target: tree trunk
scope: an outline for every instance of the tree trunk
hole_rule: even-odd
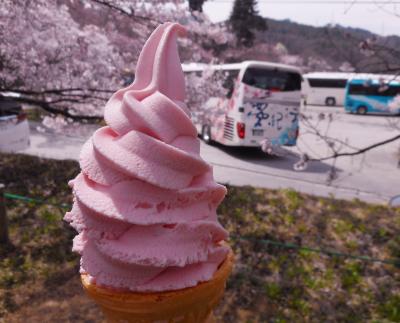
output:
[[[0,183],[0,244],[5,245],[9,243],[8,226],[8,222],[6,212],[5,204],[4,189],[4,185]]]

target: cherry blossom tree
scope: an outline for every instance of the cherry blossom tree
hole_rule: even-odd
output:
[[[111,90],[119,84],[119,74],[124,65],[122,57],[98,27],[94,25],[81,26],[73,20],[65,4],[59,5],[53,1],[41,1],[7,0],[0,3],[0,36],[2,40],[0,44],[0,50],[2,61],[0,69],[0,92],[14,92],[21,95],[18,100],[32,104],[36,104],[53,113],[60,113],[67,117],[77,118],[80,111],[85,111],[85,118],[97,118],[101,112],[100,106]]]
[[[188,2],[181,0],[168,1],[160,0],[149,2],[130,0],[34,0],[1,0],[0,8],[0,94],[17,93],[19,101],[39,106],[51,114],[44,119],[47,125],[68,125],[69,121],[86,120],[101,120],[105,102],[115,90],[123,86],[133,78],[137,57],[143,44],[156,25],[167,20],[177,21],[186,26],[189,32],[188,38],[180,39],[180,52],[182,60],[187,62],[220,63],[248,58],[251,53],[269,53],[269,57],[260,57],[257,59],[268,59],[272,57],[275,61],[302,66],[305,70],[327,68],[325,61],[315,57],[303,58],[297,55],[291,55],[282,44],[262,44],[264,50],[259,50],[257,43],[251,48],[235,49],[235,37],[230,30],[229,24],[225,23],[213,24],[206,15],[198,10],[190,10]],[[400,60],[397,65],[387,61],[388,55],[400,57],[397,49],[389,48],[377,38],[355,40],[356,48],[368,57],[375,57],[379,71],[395,73],[399,73]],[[201,104],[217,90],[223,88],[223,81],[209,73],[204,73],[202,77],[192,76],[188,85],[188,98],[192,106]],[[324,139],[332,154],[322,158],[333,160],[342,156],[361,154],[380,145],[399,139],[398,135],[368,147],[354,147],[335,142],[334,138],[328,138],[314,129],[314,134]],[[303,154],[296,168],[302,170],[310,161],[323,159]],[[355,68],[351,57],[343,56],[341,69],[347,71]],[[400,103],[398,97],[392,104],[394,110]]]
[[[20,94],[16,99],[22,102],[36,105],[55,115],[61,115],[70,120],[101,120],[104,104],[112,92],[124,85],[124,76],[134,74],[135,64],[141,47],[156,25],[167,20],[178,21],[187,26],[191,36],[181,41],[183,58],[192,61],[210,61],[215,47],[226,42],[225,29],[220,26],[213,25],[203,13],[189,10],[186,1],[154,1],[150,3],[141,1],[121,0],[88,0],[74,1],[70,0],[48,1],[5,0],[0,3],[0,92]]]

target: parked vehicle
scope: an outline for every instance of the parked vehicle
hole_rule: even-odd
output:
[[[386,76],[386,81],[381,78],[367,78],[359,76],[350,80],[349,81],[346,89],[345,110],[350,113],[365,114],[369,113],[390,114],[400,114],[400,102],[394,108],[395,98],[400,101],[400,81],[390,76]]]
[[[267,140],[272,145],[277,146],[286,145],[291,146],[296,145],[299,128],[298,118],[301,96],[301,74],[298,68],[286,65],[257,61],[245,61],[240,63],[219,65],[202,65],[194,64],[184,65],[183,69],[190,83],[190,74],[194,73],[199,74],[207,69],[224,77],[225,95],[217,97],[210,97],[198,107],[192,108],[193,114],[193,120],[201,137],[207,143],[214,141],[229,146],[260,146],[261,142]]]
[[[0,152],[14,152],[25,149],[29,146],[29,127],[28,122],[20,104],[14,100],[4,97],[0,95]]]
[[[302,92],[304,100],[307,105],[315,105],[338,106],[343,106],[344,104],[345,90],[348,79],[352,77],[353,73],[325,72],[318,72],[314,73],[303,74]]]
[[[400,207],[400,195],[398,195],[393,197],[392,197],[389,202],[389,206],[394,207]]]

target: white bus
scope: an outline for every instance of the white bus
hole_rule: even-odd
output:
[[[301,73],[298,68],[286,65],[257,61],[245,61],[237,64],[208,65],[190,64],[182,66],[186,77],[186,83],[190,86],[191,82],[195,83],[196,77],[201,78],[203,73],[214,74],[219,81],[210,87],[219,87],[224,91],[216,96],[211,95],[195,106],[188,105],[192,112],[193,121],[197,128],[199,134],[206,143],[214,141],[229,146],[258,146],[266,140],[273,146],[287,145],[291,146],[296,145],[299,127],[298,117],[301,97]],[[207,91],[199,86],[195,91]]]
[[[342,106],[344,105],[345,90],[347,82],[355,73],[324,72],[307,73],[303,75],[302,92],[305,104],[310,105]]]

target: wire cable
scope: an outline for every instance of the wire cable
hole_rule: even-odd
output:
[[[66,203],[60,203],[62,204],[57,203],[53,203],[40,199],[23,196],[16,194],[8,193],[4,193],[4,197],[7,199],[18,200],[30,203],[39,204],[43,204],[50,205],[58,207],[65,209],[70,209],[72,206]]]
[[[267,247],[271,245],[273,246],[280,247],[287,249],[298,250],[302,250],[317,253],[324,254],[328,256],[335,257],[333,256],[340,257],[350,258],[368,262],[372,262],[393,265],[400,268],[400,259],[381,259],[367,256],[350,254],[334,250],[305,246],[288,242],[282,242],[266,239],[259,239],[252,237],[240,237],[232,235],[233,239],[238,238],[239,240],[260,243]],[[17,200],[29,203],[50,205],[65,209],[70,209],[72,206],[66,203],[54,203],[48,202],[42,199],[33,198],[11,193],[4,193],[4,198],[8,199]]]
[[[349,258],[370,262],[374,262],[393,265],[399,267],[400,265],[400,259],[381,259],[367,256],[350,254],[341,252],[334,250],[318,248],[308,247],[310,246],[304,246],[292,243],[275,241],[266,239],[256,239],[252,237],[243,237],[242,240],[251,241],[261,243],[266,246],[273,245],[273,246],[282,247],[288,249],[302,250],[317,253],[324,254],[328,256],[335,257],[333,256]]]

